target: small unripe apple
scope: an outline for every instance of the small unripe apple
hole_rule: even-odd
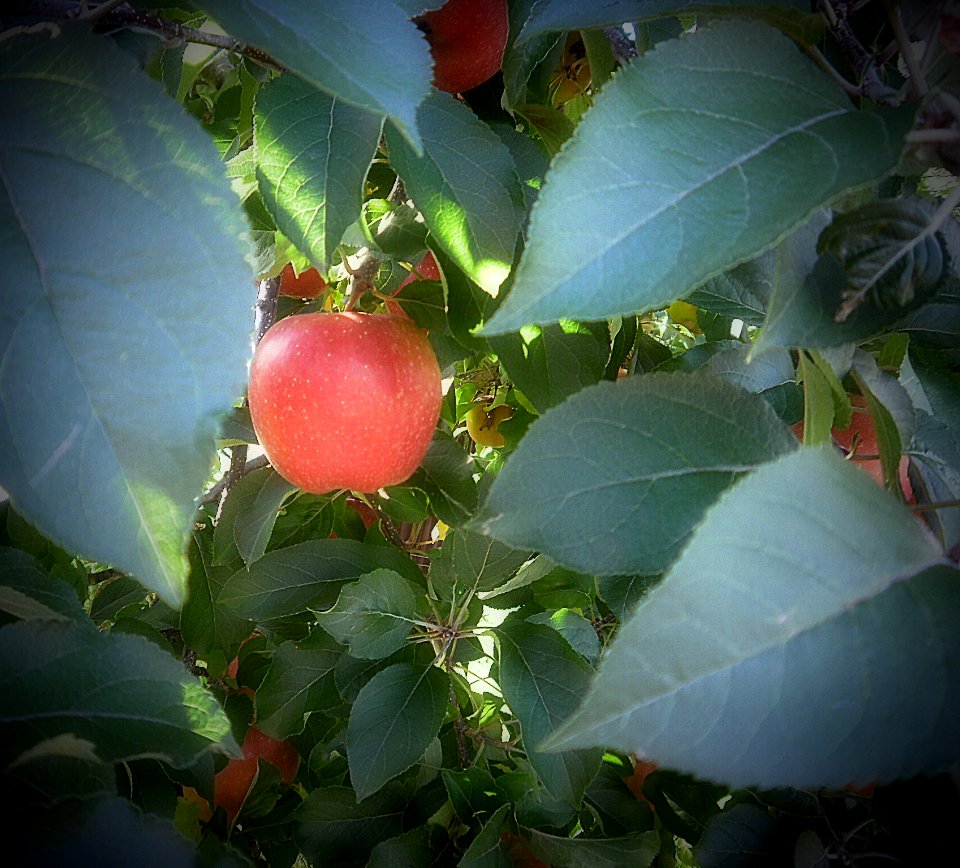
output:
[[[316,268],[310,268],[296,275],[291,262],[281,271],[279,293],[282,295],[299,298],[316,298],[326,289],[327,283],[325,279]]]
[[[452,93],[460,93],[476,87],[491,78],[501,67],[508,35],[508,17],[506,0],[449,0],[441,8],[427,13],[415,20],[424,32],[429,43],[434,61],[434,84],[438,89]]]
[[[345,313],[312,313],[288,316],[269,329],[257,347],[250,369],[248,397],[253,427],[274,469],[289,482],[308,492],[321,493],[341,489],[369,492],[404,482],[421,463],[439,418],[442,396],[438,361],[426,337],[412,321],[397,316],[349,312]]]
[[[497,430],[500,423],[513,416],[513,408],[508,405],[501,405],[489,410],[477,403],[466,412],[465,419],[468,432],[471,437],[478,445],[499,448],[503,447],[506,441],[502,433]]]

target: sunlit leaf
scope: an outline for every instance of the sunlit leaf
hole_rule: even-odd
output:
[[[602,91],[551,168],[531,216],[528,241],[509,294],[482,332],[495,335],[566,318],[590,321],[662,307],[692,291],[700,283],[760,253],[845,189],[876,179],[896,163],[913,110],[857,111],[842,90],[786,37],[760,22],[726,19],[659,46],[624,67]]]
[[[257,95],[255,147],[259,188],[264,202],[276,220],[278,228],[306,254],[321,271],[326,270],[346,228],[359,217],[366,175],[380,139],[382,118],[336,99],[293,76],[284,76],[262,86]]]

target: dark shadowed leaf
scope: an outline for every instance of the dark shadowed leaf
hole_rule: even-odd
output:
[[[392,570],[379,569],[360,577],[358,581],[344,586],[335,605],[329,610],[317,613],[316,618],[321,627],[342,644],[349,646],[349,653],[354,657],[364,659],[382,659],[402,648],[417,618],[418,590],[410,581]]]
[[[960,755],[956,718],[960,711],[960,587],[956,570],[946,565],[938,546],[906,508],[829,448],[804,448],[762,467],[726,493],[709,512],[674,568],[640,605],[612,643],[583,706],[551,743],[559,750],[598,743],[733,786],[841,786],[851,781],[884,780],[940,769]]]
[[[561,837],[532,829],[528,831],[532,849],[538,857],[556,868],[617,868],[627,865],[643,868],[652,865],[660,849],[659,832],[651,831],[617,838],[595,839]]]
[[[61,40],[47,33],[6,40],[0,48],[0,119],[6,132],[1,153],[3,186],[0,202],[5,270],[5,314],[0,327],[0,477],[17,508],[41,532],[69,550],[129,571],[172,606],[183,602],[187,571],[185,550],[197,497],[213,462],[218,420],[243,390],[251,324],[252,282],[242,240],[246,224],[211,141],[130,58],[109,41],[67,27]]]
[[[511,868],[516,864],[506,853],[501,841],[501,833],[507,816],[510,810],[510,805],[502,805],[490,817],[481,830],[473,840],[458,864],[458,868]]]
[[[398,783],[384,788],[370,797],[359,802],[353,791],[347,787],[330,787],[314,789],[296,812],[296,839],[303,853],[312,864],[334,864],[346,866],[365,866],[370,853],[377,843],[400,834],[402,830],[402,817],[408,806],[409,796]]]
[[[39,741],[69,732],[92,743],[100,759],[108,763],[148,756],[162,757],[176,766],[187,766],[209,749],[238,752],[228,720],[216,700],[179,661],[139,636],[101,634],[88,624],[33,620],[8,625],[0,629],[0,688],[5,700],[0,716],[4,764]]]
[[[495,480],[474,527],[512,546],[536,550],[573,569],[600,575],[661,572],[676,557],[687,536],[719,494],[741,474],[797,446],[795,439],[762,398],[715,377],[699,373],[657,373],[607,382],[585,389],[537,419]]]
[[[284,502],[297,488],[276,473],[271,467],[255,469],[235,483],[230,489],[224,504],[213,535],[214,565],[219,566],[228,564],[239,556],[248,564],[263,556],[277,519],[277,513]]]
[[[339,697],[334,680],[333,671],[344,649],[318,630],[316,635],[300,643],[284,642],[274,653],[266,673],[256,691],[257,727],[273,737],[282,739],[302,732],[307,714],[337,704]]]
[[[594,670],[557,631],[547,626],[521,622],[504,624],[498,631],[500,685],[505,700],[520,723],[527,757],[541,782],[555,798],[572,806],[579,805],[586,788],[596,775],[602,758],[602,749],[572,750],[559,753],[543,753],[538,746],[554,734],[582,701]]]
[[[362,800],[381,789],[389,780],[412,766],[423,754],[438,732],[448,702],[449,678],[443,671],[431,665],[425,668],[399,662],[378,673],[362,688],[351,709],[347,737],[350,778],[358,798]]]
[[[308,541],[270,552],[247,568],[237,571],[224,584],[217,602],[239,617],[261,620],[281,617],[303,611],[308,608],[327,609],[335,603],[342,585],[380,567],[391,569],[415,581],[421,575],[419,569],[411,560],[395,549],[381,546],[367,546],[357,541],[345,539],[325,539]]]
[[[87,619],[86,614],[73,588],[64,581],[50,577],[33,557],[22,551],[10,548],[0,548],[0,609],[20,619],[47,618],[70,620]]]
[[[759,22],[727,19],[661,45],[624,67],[602,91],[551,168],[532,212],[527,244],[512,289],[482,332],[489,335],[514,331],[530,323],[542,324],[563,319],[592,320],[664,307],[704,281],[760,253],[845,189],[876,179],[896,163],[913,111],[858,112],[838,86],[786,37]],[[577,213],[576,231],[570,231],[570,213]]]
[[[604,375],[611,348],[610,330],[606,322],[584,324],[566,321],[541,328],[536,326],[523,329],[520,333],[490,339],[491,348],[498,356],[512,382],[519,388],[534,407],[541,413],[588,385],[599,382]]]

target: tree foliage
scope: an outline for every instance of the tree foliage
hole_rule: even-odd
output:
[[[438,1],[203,2],[168,5],[21,1],[0,17],[0,219],[4,272],[0,340],[0,777],[9,819],[6,851],[27,865],[91,859],[172,865],[821,865],[875,858],[946,865],[960,792],[950,772],[960,760],[960,225],[960,70],[955,9],[921,2],[508,0],[509,35],[500,74],[463,95],[434,89],[430,49],[416,18]],[[433,443],[407,482],[375,492],[304,493],[280,477],[261,455],[244,398],[247,369],[255,344],[277,318],[342,309],[405,315],[426,331],[443,373],[444,399]],[[292,785],[266,755],[257,761],[230,817],[217,796],[252,724],[301,756]],[[280,272],[319,269],[327,289],[313,301],[277,295]],[[503,446],[476,444],[464,420],[478,406],[497,413]],[[419,273],[430,255],[440,279]]]

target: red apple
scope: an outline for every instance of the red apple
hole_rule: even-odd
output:
[[[275,470],[291,483],[308,492],[321,493],[342,488],[366,492],[404,482],[421,463],[438,421],[442,397],[438,361],[424,333],[408,319],[387,315],[346,312],[304,314],[285,317],[268,330],[258,346],[251,364],[248,397],[252,421],[260,442]]]
[[[310,268],[297,275],[294,271],[292,264],[288,263],[281,273],[279,294],[299,298],[316,298],[326,289],[327,283],[325,279],[316,268]]]
[[[260,757],[276,766],[280,772],[281,785],[291,785],[296,775],[300,761],[299,754],[290,742],[273,738],[251,726],[247,731],[242,748],[243,758],[231,760],[214,778],[214,804],[224,808],[230,822],[236,817],[253,783]]]
[[[508,17],[506,0],[449,0],[441,8],[424,14],[416,20],[429,42],[434,61],[434,84],[438,89],[453,93],[460,93],[471,89],[490,79],[501,67],[508,34]]]

